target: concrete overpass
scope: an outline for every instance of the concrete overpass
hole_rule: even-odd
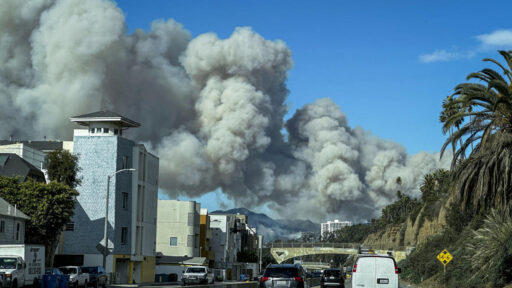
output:
[[[281,243],[273,243],[270,249],[271,254],[278,263],[281,263],[287,260],[302,256],[310,255],[333,254],[356,255],[360,253],[360,248],[361,244],[357,243],[312,243],[285,242]],[[397,262],[406,258],[406,249],[400,250],[374,249],[373,247],[367,247],[373,250],[375,254],[391,254]],[[374,248],[380,248],[379,246]]]

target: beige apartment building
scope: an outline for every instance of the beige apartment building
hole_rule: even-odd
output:
[[[158,205],[156,251],[161,253],[164,256],[175,256],[200,257],[200,204],[193,201],[163,200],[158,200]]]

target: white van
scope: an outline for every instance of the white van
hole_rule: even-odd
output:
[[[367,254],[363,255],[359,255],[353,267],[352,274],[352,288],[365,288],[388,287],[397,288],[399,287],[398,276],[401,270],[397,267],[396,262],[393,257],[385,255]]]

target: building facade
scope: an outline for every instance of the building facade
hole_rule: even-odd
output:
[[[200,212],[200,257],[205,257],[208,263],[208,266],[212,268],[214,267],[214,260],[215,260],[213,251],[210,250],[211,243],[210,242],[211,236],[210,221],[210,217],[207,209],[201,209]]]
[[[18,210],[17,208],[6,201],[0,197],[0,244],[23,244],[25,235],[25,222],[30,219],[27,215]]]
[[[83,180],[76,189],[79,193],[72,220],[64,231],[56,262],[61,263],[65,261],[69,264],[90,266],[101,265],[103,261],[104,225],[106,212],[107,188],[109,193],[107,237],[109,241],[110,254],[107,258],[106,271],[113,274],[114,283],[145,283],[154,281],[156,248],[155,244],[158,190],[159,159],[147,151],[143,145],[123,137],[123,130],[134,127],[140,127],[139,123],[109,111],[102,111],[70,118],[72,121],[87,128],[74,130],[73,148],[67,148],[78,156],[78,165],[81,169],[78,176]]]
[[[326,233],[331,233],[338,230],[342,229],[343,227],[352,226],[352,222],[348,221],[340,221],[336,219],[337,220],[332,221],[328,221],[324,223],[321,223],[321,237],[324,237]]]
[[[200,257],[200,204],[193,201],[163,200],[158,200],[157,234],[156,245],[156,250],[164,256],[175,256]]]

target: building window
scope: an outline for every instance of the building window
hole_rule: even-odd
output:
[[[90,128],[90,133],[93,134],[95,133],[95,128]]]
[[[121,244],[125,245],[126,243],[127,245],[128,235],[128,227],[122,227],[121,232]]]
[[[65,230],[68,231],[74,231],[74,222],[68,222],[66,225]]]
[[[101,132],[102,128],[96,128],[96,133],[101,133],[102,131]]]
[[[170,237],[170,246],[175,246],[179,245],[176,243],[178,242],[177,237]]]
[[[114,135],[118,135],[118,129],[114,129]]]
[[[122,206],[124,209],[128,209],[128,193],[124,192],[122,194]]]
[[[19,241],[20,235],[19,236],[20,232],[20,223],[17,223],[16,228],[16,241]]]
[[[193,220],[194,222],[194,214],[195,213],[191,212],[189,213],[188,214],[188,226],[192,226],[194,225]]]
[[[128,169],[128,156],[123,156],[122,161],[122,169]]]
[[[2,220],[0,222],[0,233],[4,233],[5,231],[5,222],[6,221]]]
[[[108,134],[109,132],[109,128],[103,128],[103,133]]]
[[[188,235],[187,238],[187,247],[193,247],[194,245],[194,235]]]

